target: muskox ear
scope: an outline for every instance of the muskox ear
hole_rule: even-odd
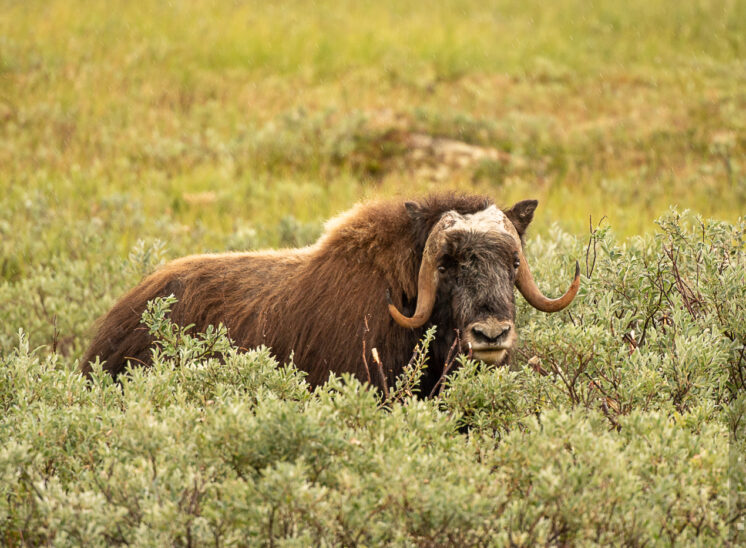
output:
[[[538,204],[538,200],[524,200],[515,204],[510,208],[504,211],[505,215],[509,218],[515,227],[520,237],[523,237],[526,229],[533,219],[534,212]]]
[[[407,201],[404,205],[406,210],[408,214],[412,220],[419,220],[421,216],[422,209],[420,205],[413,201]]]

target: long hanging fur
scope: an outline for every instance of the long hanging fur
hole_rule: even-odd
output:
[[[128,361],[133,364],[149,364],[151,339],[140,320],[148,300],[173,294],[178,300],[171,312],[171,320],[180,325],[192,324],[201,332],[209,325],[225,324],[234,343],[244,349],[266,344],[281,363],[293,353],[296,367],[308,373],[307,381],[313,386],[323,383],[330,373],[351,373],[362,380],[368,379],[363,360],[363,339],[369,364],[373,363],[370,351],[376,347],[390,383],[394,383],[428,325],[414,331],[397,326],[387,311],[386,291],[390,289],[393,300],[400,310],[411,310],[416,300],[419,266],[429,231],[445,211],[455,210],[462,214],[474,213],[492,205],[486,196],[434,195],[418,203],[416,208],[402,202],[377,202],[361,204],[327,223],[326,231],[314,245],[302,249],[188,256],[166,264],[122,297],[98,323],[96,334],[82,361],[82,373],[91,373],[90,361],[97,356],[105,363],[103,368],[116,378],[124,370]],[[423,392],[439,377],[452,339],[452,326],[442,324],[446,315],[436,313],[432,316],[439,319],[438,336],[433,344],[429,375],[423,381]],[[370,373],[374,385],[382,382],[372,367]]]

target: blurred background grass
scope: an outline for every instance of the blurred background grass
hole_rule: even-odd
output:
[[[83,257],[91,230],[101,233],[114,244],[107,251],[125,258],[139,239],[160,238],[174,254],[216,249],[305,244],[318,234],[322,221],[358,200],[383,195],[409,195],[444,189],[490,193],[500,205],[533,196],[541,201],[534,232],[546,232],[552,223],[581,236],[604,215],[619,234],[630,235],[653,229],[653,219],[673,205],[731,221],[744,212],[746,200],[743,154],[746,147],[746,2],[733,1],[496,1],[449,0],[437,4],[395,0],[331,2],[82,1],[0,1],[0,240],[2,277],[11,282],[54,257]]]

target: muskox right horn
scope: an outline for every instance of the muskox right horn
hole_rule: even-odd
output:
[[[534,280],[529,267],[522,250],[519,250],[519,265],[516,277],[515,284],[527,302],[537,309],[544,312],[556,312],[561,310],[568,306],[573,300],[577,294],[580,284],[580,268],[577,260],[574,278],[570,286],[564,295],[556,299],[546,298],[539,289]]]
[[[387,289],[387,299],[389,312],[396,323],[402,327],[414,329],[422,326],[429,320],[434,307],[439,279],[439,275],[437,262],[445,239],[444,229],[452,225],[454,220],[446,216],[439,221],[431,231],[424,248],[418,279],[417,302],[415,313],[410,317],[406,317],[396,308],[391,299],[390,293]]]

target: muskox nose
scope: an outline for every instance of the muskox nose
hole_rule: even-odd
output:
[[[496,343],[501,339],[507,336],[510,332],[511,328],[510,324],[504,323],[490,323],[488,324],[479,324],[474,326],[471,330],[473,337],[476,342],[480,342],[492,344]]]

